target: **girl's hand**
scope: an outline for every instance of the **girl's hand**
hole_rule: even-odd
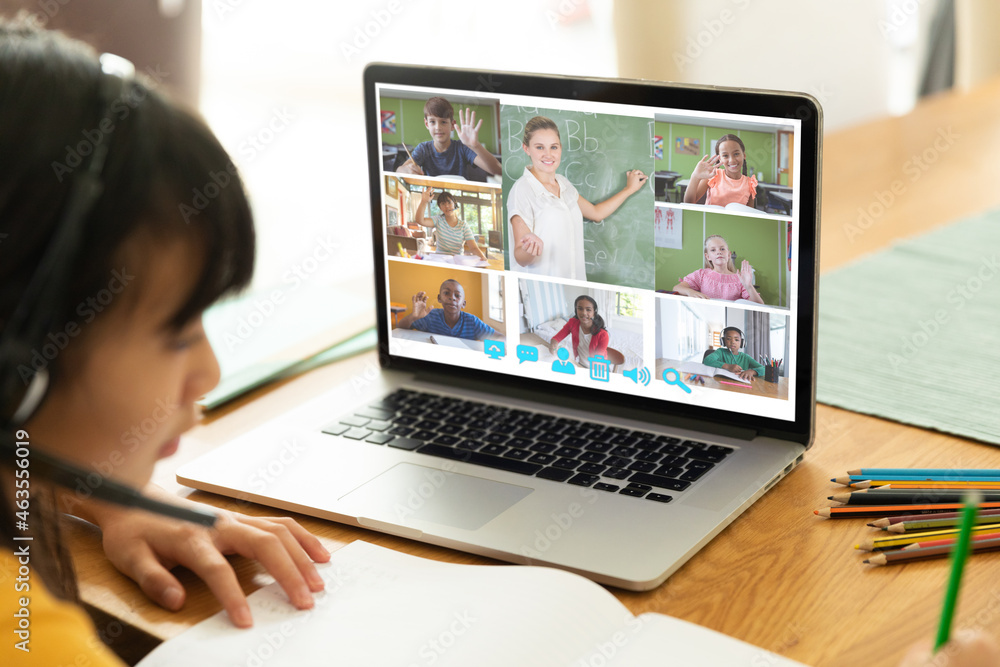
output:
[[[712,178],[721,162],[720,156],[716,155],[711,156],[705,155],[697,164],[692,174],[691,180],[700,179],[708,179]]]
[[[648,178],[641,170],[635,169],[637,170],[630,170],[626,173],[627,179],[625,190],[630,195],[640,190],[648,179]]]
[[[738,273],[740,281],[745,288],[750,289],[753,285],[753,269],[749,261],[744,259],[742,262],[741,267]]]
[[[697,164],[692,174],[691,179],[693,181],[697,179],[709,179],[713,177],[717,167],[720,163],[721,159],[718,155],[711,156],[705,155]]]
[[[536,257],[542,254],[544,247],[544,242],[536,235],[530,232],[521,238],[521,248],[530,255]]]
[[[434,191],[433,187],[428,187],[421,193],[421,204],[423,205],[428,203],[433,197]]]
[[[313,607],[313,593],[324,589],[324,582],[312,562],[326,562],[330,555],[317,539],[292,519],[287,517],[261,518],[213,508],[218,515],[215,527],[209,528],[137,510],[104,506],[93,514],[103,533],[103,545],[108,559],[121,572],[136,582],[147,596],[167,609],[177,610],[185,603],[186,591],[170,570],[179,565],[188,568],[204,580],[237,627],[248,627],[253,624],[249,607],[235,572],[225,555],[239,554],[259,561],[280,584],[295,607],[305,609]],[[164,496],[164,500],[176,504],[198,505],[147,486],[147,494]]]
[[[458,137],[461,143],[471,148],[479,144],[478,139],[478,132],[483,122],[481,118],[477,124],[476,121],[475,112],[469,108],[463,110],[459,109],[459,123],[456,124]]]
[[[548,346],[549,350],[552,355],[556,355],[559,345],[559,343],[555,341],[551,341]]]
[[[736,371],[737,375],[743,379],[748,381],[752,381],[758,375],[755,371],[751,369]]]
[[[904,658],[898,667],[923,667],[932,665],[938,667],[993,667],[1000,663],[1000,649],[994,641],[986,635],[968,630],[956,631],[948,643],[943,646],[937,654],[933,653],[931,641],[924,642],[914,645]]]

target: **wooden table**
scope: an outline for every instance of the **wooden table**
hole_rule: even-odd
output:
[[[948,568],[945,559],[883,568],[866,567],[852,545],[871,532],[862,522],[822,520],[811,514],[835,488],[828,478],[859,466],[1000,467],[1000,451],[986,445],[821,405],[817,408],[816,442],[802,464],[656,590],[646,593],[613,591],[633,612],[658,611],[695,622],[812,665],[894,665],[913,641],[934,638]],[[903,237],[1000,205],[1000,188],[973,186],[973,178],[993,173],[991,161],[1000,153],[1000,79],[968,93],[947,94],[925,101],[912,113],[843,131],[825,138],[821,269],[827,271]],[[149,604],[137,587],[106,565],[94,532],[78,526],[72,539],[85,601],[155,637],[170,637],[220,609],[205,587],[185,577],[191,591],[185,609],[176,615]],[[369,372],[377,365],[374,352],[321,369],[272,389],[258,391],[212,417],[187,437],[179,455],[157,469],[155,479],[169,489],[186,494],[173,480],[173,468],[320,390],[325,384]],[[980,627],[1000,637],[1000,555],[986,554],[970,558],[955,627]],[[345,526],[302,517],[303,523],[333,548],[358,538],[427,557],[462,563],[486,563],[487,559]],[[258,566],[238,558],[234,561],[247,592],[257,587]],[[192,497],[227,508],[235,501],[195,492]],[[271,513],[265,509],[248,505],[246,512]]]

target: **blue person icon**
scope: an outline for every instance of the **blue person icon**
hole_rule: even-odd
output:
[[[565,347],[560,347],[557,352],[558,360],[552,363],[552,372],[575,375],[575,368],[572,363],[568,361],[569,356],[569,352]]]

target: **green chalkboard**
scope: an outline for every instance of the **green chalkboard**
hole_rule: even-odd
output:
[[[500,110],[503,165],[502,187],[505,195],[531,162],[522,149],[523,127],[530,118],[541,115],[552,119],[558,124],[562,145],[562,157],[558,171],[577,188],[581,196],[593,203],[603,201],[625,187],[627,170],[639,169],[649,176],[653,170],[654,119],[503,105]],[[617,211],[600,223],[584,221],[584,248],[588,281],[599,282],[653,290],[655,279],[653,236],[654,196],[652,177],[641,190],[632,195]],[[510,232],[505,197],[504,218],[505,248],[511,248]],[[508,269],[512,259],[507,255]]]

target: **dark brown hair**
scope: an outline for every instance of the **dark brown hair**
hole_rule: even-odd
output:
[[[446,99],[442,97],[433,97],[428,99],[424,106],[424,117],[431,116],[446,119],[454,119],[454,110],[450,102]]]
[[[124,259],[141,262],[140,252],[154,253],[159,241],[181,239],[203,252],[204,259],[190,291],[167,325],[178,330],[222,296],[247,285],[253,275],[255,239],[252,215],[242,182],[229,156],[204,123],[193,114],[174,105],[141,76],[126,86],[122,95],[109,105],[100,92],[107,78],[93,49],[56,32],[40,30],[25,19],[0,19],[0,193],[0,337],[64,219],[80,179],[76,169],[97,144],[108,145],[98,196],[78,219],[80,243],[69,252],[72,280],[52,303],[31,304],[30,308],[46,308],[44,322],[55,331],[80,318],[78,305],[107,286],[108,278]],[[57,595],[71,598],[73,589],[54,523],[44,528],[35,523],[37,558],[32,561],[46,585]],[[14,534],[13,517],[3,487],[8,480],[0,476],[0,535],[8,539]],[[60,383],[60,356],[51,369],[52,383]],[[26,345],[40,345],[45,341],[22,341]],[[9,467],[13,462],[7,457],[0,464]],[[134,239],[151,240],[136,246]]]

